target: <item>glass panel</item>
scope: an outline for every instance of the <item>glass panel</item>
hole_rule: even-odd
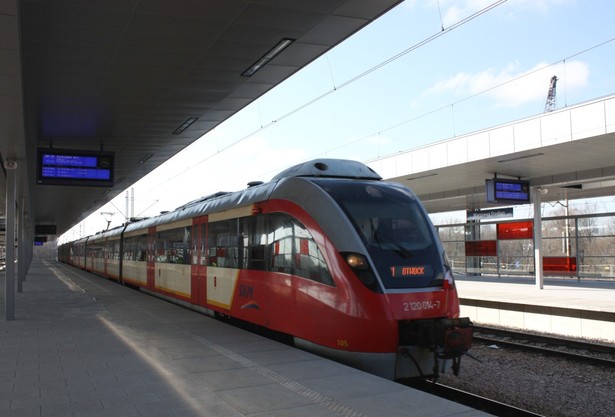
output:
[[[265,215],[257,215],[253,220],[254,224],[252,232],[250,235],[249,248],[250,257],[249,268],[256,270],[266,270],[267,266],[266,257],[266,249],[267,239],[265,219]]]
[[[419,288],[440,285],[444,276],[443,271],[443,264],[431,225],[422,207],[414,196],[401,187],[396,187],[386,183],[362,182],[350,182],[318,181],[319,185],[332,196],[348,216],[361,237],[385,287],[390,288]]]
[[[156,262],[167,263],[189,264],[190,262],[189,244],[190,238],[190,226],[162,231],[157,233],[156,248]]]
[[[499,240],[516,239],[533,239],[533,221],[522,221],[524,222],[519,222],[503,223],[497,224],[497,237]]]
[[[269,219],[269,226],[270,230],[269,237],[270,245],[269,253],[271,257],[270,266],[273,271],[292,274],[329,285],[334,285],[333,280],[322,254],[312,236],[305,226],[296,219],[284,214],[270,214]]]

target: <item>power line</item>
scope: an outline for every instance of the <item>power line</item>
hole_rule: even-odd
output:
[[[575,53],[565,58],[543,66],[536,69],[487,88],[458,100],[428,111],[397,123],[370,133],[354,140],[322,153],[324,154],[335,151],[382,133],[399,127],[403,125],[420,119],[454,106],[491,91],[529,76],[546,69],[567,61],[571,58],[576,57],[610,43],[615,41],[615,37]]]

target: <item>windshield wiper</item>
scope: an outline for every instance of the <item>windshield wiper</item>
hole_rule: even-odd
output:
[[[391,243],[395,247],[394,251],[401,256],[407,259],[411,259],[414,255],[400,243],[390,236],[383,233],[377,230],[376,231],[373,236],[376,241],[379,245],[381,249],[385,249],[382,244],[385,243]]]

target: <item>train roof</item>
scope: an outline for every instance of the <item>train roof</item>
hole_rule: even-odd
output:
[[[126,232],[143,229],[160,224],[169,223],[215,211],[220,211],[265,200],[269,197],[280,180],[293,177],[308,177],[371,180],[382,180],[381,176],[364,164],[356,161],[336,159],[315,159],[291,167],[281,172],[266,183],[254,182],[249,184],[248,188],[234,192],[220,192],[196,199],[178,207],[174,210],[155,217],[148,218],[133,222],[79,240],[96,239],[102,239]]]
[[[275,186],[275,182],[271,182],[262,185],[250,187],[246,189],[234,192],[222,192],[213,194],[190,202],[172,211],[150,218],[137,222],[129,224],[126,228],[126,232],[142,229],[161,224],[170,223],[188,218],[195,217],[208,213],[216,211],[221,211],[250,204],[267,199]]]
[[[370,180],[382,180],[382,177],[366,165],[357,161],[337,159],[315,159],[291,167],[281,172],[272,179],[272,182],[283,178],[292,177],[325,177]]]

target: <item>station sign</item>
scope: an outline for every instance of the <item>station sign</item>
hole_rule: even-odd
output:
[[[38,224],[36,225],[35,226],[35,234],[38,235],[56,235],[57,233],[57,229],[56,225]]]
[[[467,220],[470,221],[484,220],[500,218],[512,218],[514,213],[512,207],[506,208],[488,209],[476,211],[467,211]]]

